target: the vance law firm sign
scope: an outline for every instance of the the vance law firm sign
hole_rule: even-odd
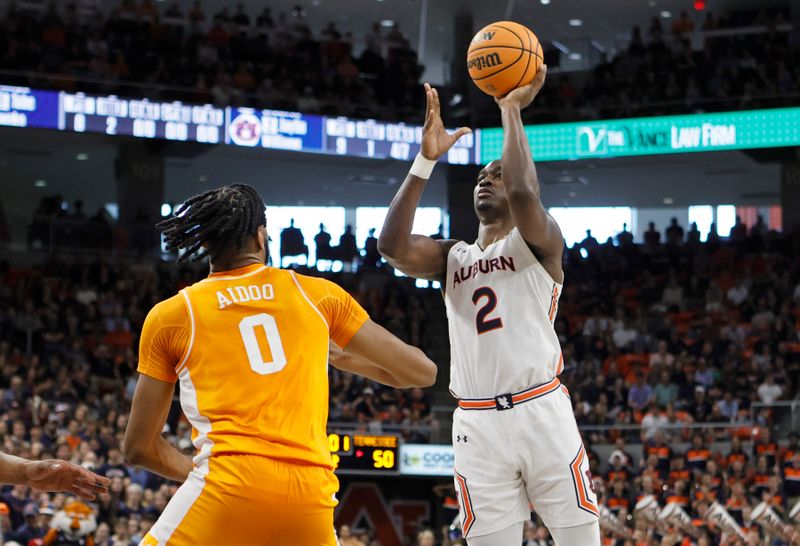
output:
[[[525,129],[536,161],[549,161],[651,155],[792,146],[800,145],[800,108],[778,109],[657,117],[529,126]],[[502,129],[481,130],[481,156],[484,163],[500,156],[502,148]]]

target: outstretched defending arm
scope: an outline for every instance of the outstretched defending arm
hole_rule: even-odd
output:
[[[94,500],[97,494],[105,493],[110,482],[108,478],[99,476],[81,467],[65,461],[51,459],[39,461],[29,460],[0,452],[0,484],[25,484],[40,491],[60,491],[73,493],[85,499]]]
[[[446,132],[442,122],[438,92],[426,82],[425,87],[427,103],[427,110],[421,145],[421,150],[410,171],[392,202],[379,237],[378,246],[379,251],[392,266],[409,276],[430,280],[441,280],[445,272],[447,251],[455,242],[451,240],[437,241],[427,236],[415,235],[411,233],[415,212],[425,186],[436,160],[448,151],[460,138],[472,130],[462,127],[451,135]]]
[[[403,342],[381,326],[369,319],[353,337],[345,350],[339,348],[335,343],[331,342],[329,360],[330,364],[338,369],[359,375],[386,385],[397,388],[427,387],[434,384],[437,373],[437,367],[421,350]]]
[[[544,84],[547,67],[543,65],[531,84],[514,90],[501,99],[496,99],[500,108],[504,135],[502,158],[502,177],[512,217],[516,226],[552,278],[560,283],[563,278],[562,262],[563,244],[563,237],[555,220],[548,214],[541,201],[539,182],[521,116],[521,111],[531,103]]]

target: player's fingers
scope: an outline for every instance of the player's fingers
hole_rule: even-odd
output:
[[[439,98],[438,91],[436,88],[432,88],[433,97],[434,101],[434,109],[437,114],[437,115],[441,115],[440,101]]]
[[[98,479],[86,478],[80,478],[75,481],[76,486],[91,490],[98,491],[103,491],[107,490],[108,483],[104,483]]]
[[[97,496],[90,490],[75,486],[69,488],[70,492],[77,495],[82,498],[89,500],[94,500]]]
[[[433,108],[433,90],[429,83],[425,83],[424,88],[425,86],[427,109],[429,109]]]
[[[547,71],[547,65],[543,64],[539,69],[536,74],[532,83],[536,87],[541,87],[546,79]]]
[[[109,485],[111,480],[107,477],[98,475],[84,468],[80,468],[81,474],[80,479],[92,484],[96,483],[104,485]]]
[[[435,116],[434,110],[430,109],[428,109],[425,121],[423,128],[423,132],[431,128],[434,122]]]
[[[460,127],[453,133],[452,138],[454,144],[457,141],[462,137],[467,134],[471,133],[472,131],[470,128],[466,127]]]

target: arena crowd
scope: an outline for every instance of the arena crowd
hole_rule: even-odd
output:
[[[27,9],[12,2],[0,17],[0,80],[6,84],[225,105],[238,105],[316,113],[420,122],[423,95],[419,89],[424,68],[400,27],[375,24],[355,35],[331,22],[322,28],[310,28],[301,5],[289,13],[273,13],[269,7],[253,13],[243,4],[214,13],[207,12],[199,0],[186,12],[176,1],[166,5],[150,0],[124,0],[111,10],[92,0],[77,2],[40,2],[41,9]],[[559,74],[555,71],[526,119],[538,122],[566,121],[705,111],[718,111],[780,106],[794,102],[800,89],[799,41],[783,10],[754,12],[675,14],[669,20],[655,15],[647,25],[633,27],[626,45],[602,54],[606,59],[585,71]],[[480,123],[496,124],[497,118],[491,100],[473,101],[473,112]],[[471,90],[444,85],[442,91],[444,97],[469,96]],[[704,32],[701,47],[693,37],[695,30]],[[732,30],[746,26],[759,32],[737,33]]]

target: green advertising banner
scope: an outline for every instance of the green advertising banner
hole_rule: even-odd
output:
[[[527,126],[526,131],[535,161],[549,161],[636,156],[795,146],[800,146],[800,107],[778,109],[657,117]],[[501,127],[480,130],[481,160],[484,164],[501,156],[503,135]]]

